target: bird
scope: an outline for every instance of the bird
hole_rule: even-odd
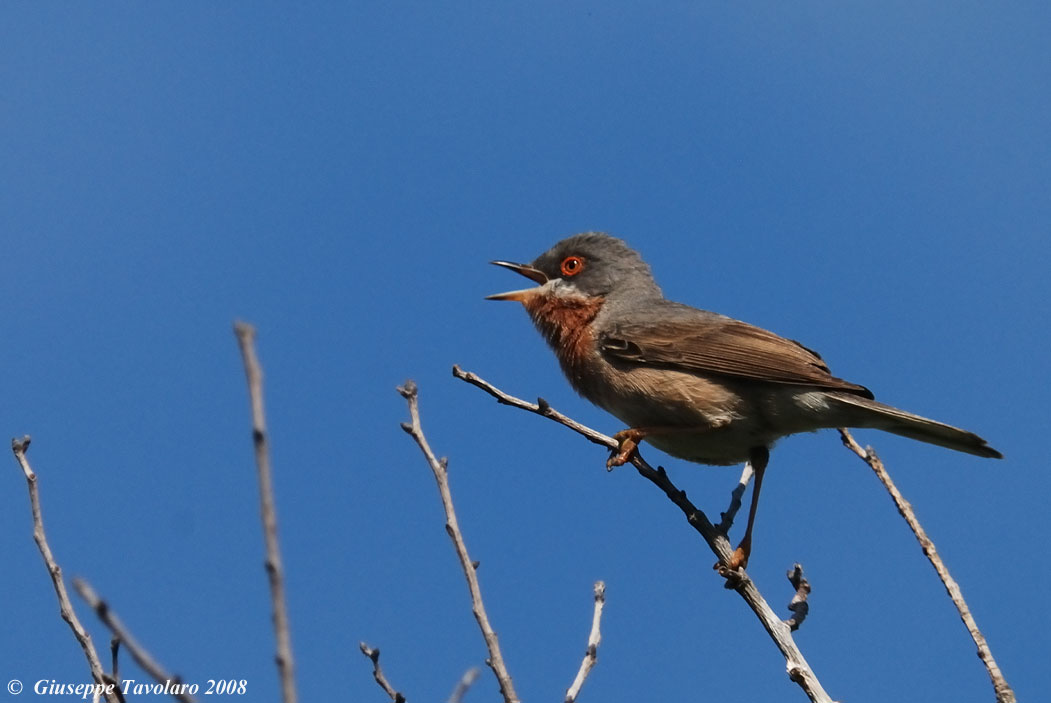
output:
[[[490,262],[532,279],[536,286],[487,296],[489,300],[520,302],[555,354],[564,374],[575,391],[628,426],[613,436],[618,444],[606,464],[610,468],[632,461],[642,440],[673,457],[705,465],[733,465],[748,461],[754,469],[754,482],[745,534],[726,566],[733,571],[746,566],[751,553],[752,535],[763,478],[773,444],[784,436],[830,428],[873,428],[981,457],[1003,458],[979,435],[875,401],[870,389],[834,376],[819,354],[803,344],[733,318],[666,299],[641,255],[620,239],[601,232],[585,232],[563,239],[528,264],[499,260]]]

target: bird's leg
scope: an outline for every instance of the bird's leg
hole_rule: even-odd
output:
[[[696,434],[712,431],[728,424],[728,420],[718,420],[702,426],[656,426],[629,428],[618,432],[612,436],[618,443],[618,448],[614,450],[607,462],[608,470],[631,461],[638,451],[638,443],[650,435],[683,433]]]
[[[769,450],[765,447],[756,447],[751,450],[750,462],[754,470],[754,480],[749,513],[745,533],[741,541],[731,557],[728,568],[735,571],[746,566],[751,552],[752,532],[764,474],[769,458]]]

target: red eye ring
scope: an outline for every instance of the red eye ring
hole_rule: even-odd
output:
[[[578,256],[568,256],[561,262],[560,269],[563,275],[567,276],[573,276],[581,272],[584,268],[584,259]]]

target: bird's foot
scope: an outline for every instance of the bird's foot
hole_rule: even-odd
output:
[[[631,461],[638,452],[638,443],[645,437],[645,432],[639,429],[626,429],[616,433],[613,437],[618,443],[618,448],[612,451],[610,456],[606,463],[607,469],[611,469],[615,467],[620,466]]]
[[[749,553],[744,550],[743,546],[740,546],[732,553],[728,568],[735,571],[742,568],[746,567],[749,559]]]
[[[718,561],[713,565],[713,569],[717,571],[728,580],[728,587],[735,587],[729,584],[729,581],[740,581],[740,571],[746,567],[750,556],[750,540],[743,540],[731,555],[728,562]]]

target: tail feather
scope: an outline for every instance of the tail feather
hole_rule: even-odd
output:
[[[976,434],[886,405],[870,399],[855,395],[835,393],[828,393],[829,400],[837,403],[845,410],[849,409],[850,427],[878,429],[921,441],[978,456],[992,458],[1004,458],[1001,453],[988,445],[987,441]]]

